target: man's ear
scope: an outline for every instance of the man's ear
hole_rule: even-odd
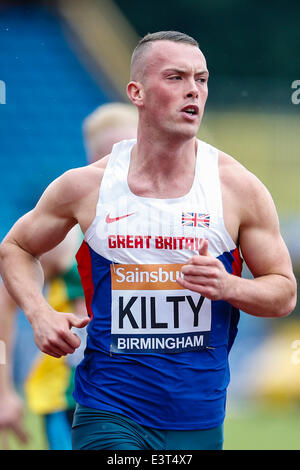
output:
[[[127,88],[127,94],[131,102],[135,105],[139,107],[143,105],[143,100],[144,96],[143,89],[142,85],[140,83],[135,81],[132,81],[128,83]]]

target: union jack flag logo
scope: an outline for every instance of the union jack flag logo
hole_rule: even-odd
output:
[[[199,227],[208,228],[210,223],[210,215],[208,214],[189,212],[184,212],[186,213],[182,213],[182,225],[184,226],[188,226]]]

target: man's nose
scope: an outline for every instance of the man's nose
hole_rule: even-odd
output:
[[[186,96],[189,98],[198,98],[198,94],[199,94],[198,88],[194,80],[190,81],[188,86]]]

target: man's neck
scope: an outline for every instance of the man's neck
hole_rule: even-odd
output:
[[[148,168],[151,175],[152,171],[159,172],[176,172],[188,166],[194,166],[197,147],[197,141],[195,137],[189,138],[181,137],[177,137],[173,135],[160,136],[146,135],[139,133],[132,163],[139,168]]]
[[[133,191],[141,195],[145,195],[149,193],[158,193],[157,197],[178,197],[184,195],[189,191],[194,179],[197,145],[197,141],[195,137],[188,139],[156,139],[144,137],[138,134],[137,144],[133,149],[131,157],[131,161],[128,179]]]

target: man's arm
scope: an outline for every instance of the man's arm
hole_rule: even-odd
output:
[[[193,256],[182,269],[185,278],[177,280],[180,285],[197,292],[212,300],[226,300],[234,306],[251,315],[266,317],[278,317],[285,316],[292,312],[296,304],[296,283],[288,250],[280,234],[278,218],[272,198],[261,182],[249,172],[237,165],[231,164],[230,168],[225,169],[230,186],[230,196],[225,197],[224,211],[235,211],[238,215],[239,225],[239,242],[242,255],[254,278],[250,279],[240,278],[228,273],[221,262],[209,255],[207,242],[203,244],[198,256]]]
[[[296,304],[296,282],[290,257],[288,250],[281,235],[277,213],[272,198],[264,186],[258,181],[254,182],[252,189],[252,205],[250,199],[245,206],[244,215],[241,222],[240,231],[240,246],[243,257],[254,278],[253,280],[236,278],[234,283],[232,283],[228,301],[242,310],[256,316],[277,317],[289,315],[294,309]]]
[[[23,421],[24,407],[23,401],[15,389],[13,381],[13,344],[15,328],[15,319],[17,310],[17,306],[2,282],[0,282],[0,339],[5,346],[5,363],[0,364],[0,431],[3,437],[6,432],[12,431],[18,436],[21,441],[25,442],[27,438],[27,434],[25,430]],[[55,276],[59,276],[66,272],[74,261],[75,254],[78,248],[79,240],[79,231],[77,226],[71,230],[63,241],[58,246],[41,256],[41,263],[46,281]],[[82,317],[87,314],[84,307],[84,299],[76,299],[75,312],[76,316]],[[76,306],[80,304],[80,309]]]
[[[44,281],[44,276],[39,257],[44,253],[52,249],[62,241],[70,230],[77,222],[76,215],[78,200],[85,198],[85,187],[79,174],[79,170],[71,170],[56,180],[48,187],[35,208],[17,221],[2,243],[0,249],[0,263],[1,275],[10,294],[26,315],[33,328],[35,340],[38,346],[42,351],[55,357],[59,357],[72,352],[80,345],[79,337],[71,332],[71,326],[82,327],[88,323],[88,318],[79,319],[72,313],[61,314],[57,312],[46,302],[42,292]]]

